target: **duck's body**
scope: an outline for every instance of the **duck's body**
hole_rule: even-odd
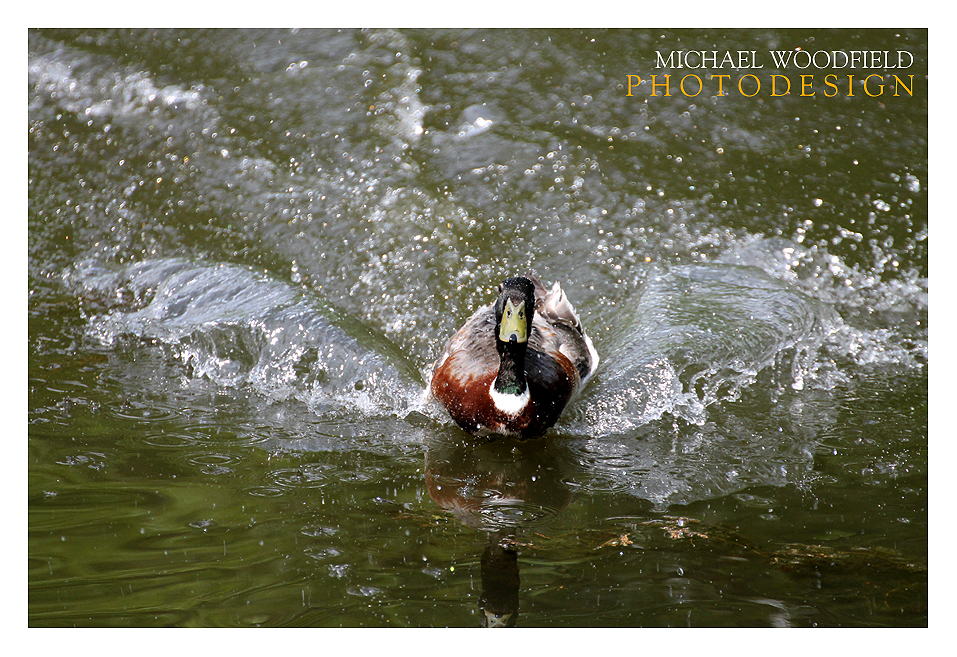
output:
[[[597,367],[599,358],[578,317],[557,283],[548,292],[535,274],[506,279],[500,288],[500,295],[496,302],[475,312],[460,330],[453,335],[433,367],[430,390],[462,428],[473,433],[492,433],[530,437],[542,434],[556,422],[569,401],[585,384]]]

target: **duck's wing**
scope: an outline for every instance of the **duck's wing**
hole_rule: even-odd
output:
[[[494,306],[490,305],[482,308],[475,312],[458,331],[451,336],[442,352],[433,365],[433,374],[452,356],[456,376],[467,378],[480,377],[490,370],[497,371],[499,364],[499,357],[495,348],[494,331],[495,323]]]
[[[536,294],[536,313],[533,319],[533,334],[536,327],[541,340],[540,349],[546,353],[558,351],[563,354],[572,362],[579,374],[582,387],[598,366],[599,358],[590,339],[585,333],[578,315],[557,281],[548,291],[537,275],[530,271],[526,276],[534,283]]]
[[[550,290],[546,288],[540,278],[534,272],[530,271],[524,275],[533,283],[535,290],[535,307],[537,312],[550,322],[556,322],[577,329],[579,333],[583,333],[581,322],[574,308],[561,288],[560,283],[556,281]]]

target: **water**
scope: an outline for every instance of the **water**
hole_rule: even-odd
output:
[[[916,626],[927,625],[927,32],[759,31],[254,31],[48,31],[29,33],[29,621],[32,626],[479,626],[495,615],[521,626]],[[429,366],[448,337],[506,276],[530,268],[566,289],[603,359],[597,375],[548,436],[532,442],[476,440],[462,433],[423,393]],[[646,75],[655,52],[686,48],[765,51],[794,48],[914,51],[915,97],[834,97],[813,97],[626,97],[627,73]]]

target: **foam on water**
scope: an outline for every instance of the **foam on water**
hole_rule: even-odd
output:
[[[775,385],[801,388],[815,375],[814,354],[828,336],[840,329],[840,319],[833,309],[759,269],[719,263],[652,268],[638,289],[615,315],[612,328],[603,335],[604,366],[586,397],[593,401],[577,414],[582,424],[576,429],[591,434],[621,433],[660,418],[666,411],[698,426],[707,421],[706,408],[717,401],[735,399],[741,387],[752,383],[761,371],[772,366],[783,370]]]
[[[920,368],[927,362],[926,316],[928,307],[928,281],[913,270],[896,272],[894,256],[876,247],[870,267],[850,266],[820,246],[803,244],[779,238],[749,240],[722,256],[719,261],[757,267],[790,284],[838,311],[844,319],[824,344],[830,358],[837,360],[850,360],[854,367],[859,368],[881,365]],[[911,325],[904,325],[898,320],[907,317]]]
[[[193,377],[204,377],[220,385],[231,387],[248,386],[272,399],[298,398],[319,412],[331,409],[358,409],[365,414],[403,415],[418,403],[417,389],[409,373],[414,371],[397,352],[369,347],[383,341],[313,296],[243,267],[223,264],[209,265],[173,259],[145,262],[114,270],[94,261],[83,262],[65,272],[64,278],[81,296],[96,302],[88,333],[104,344],[113,344],[124,336],[156,341],[171,347]]]

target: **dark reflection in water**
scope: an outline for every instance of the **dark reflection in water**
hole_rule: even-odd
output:
[[[483,627],[514,627],[517,623],[519,611],[519,597],[520,581],[518,555],[515,550],[507,546],[507,536],[496,532],[491,537],[488,545],[483,552],[481,559],[481,574],[483,591],[478,603],[484,614]]]
[[[427,445],[425,479],[431,498],[465,524],[487,533],[488,542],[481,556],[482,593],[479,604],[484,614],[482,620],[485,627],[514,627],[518,619],[520,579],[517,546],[521,534],[545,523],[566,508],[572,498],[572,492],[566,482],[580,467],[569,450],[550,440],[524,442],[511,439],[486,440],[452,433],[431,439]]]

